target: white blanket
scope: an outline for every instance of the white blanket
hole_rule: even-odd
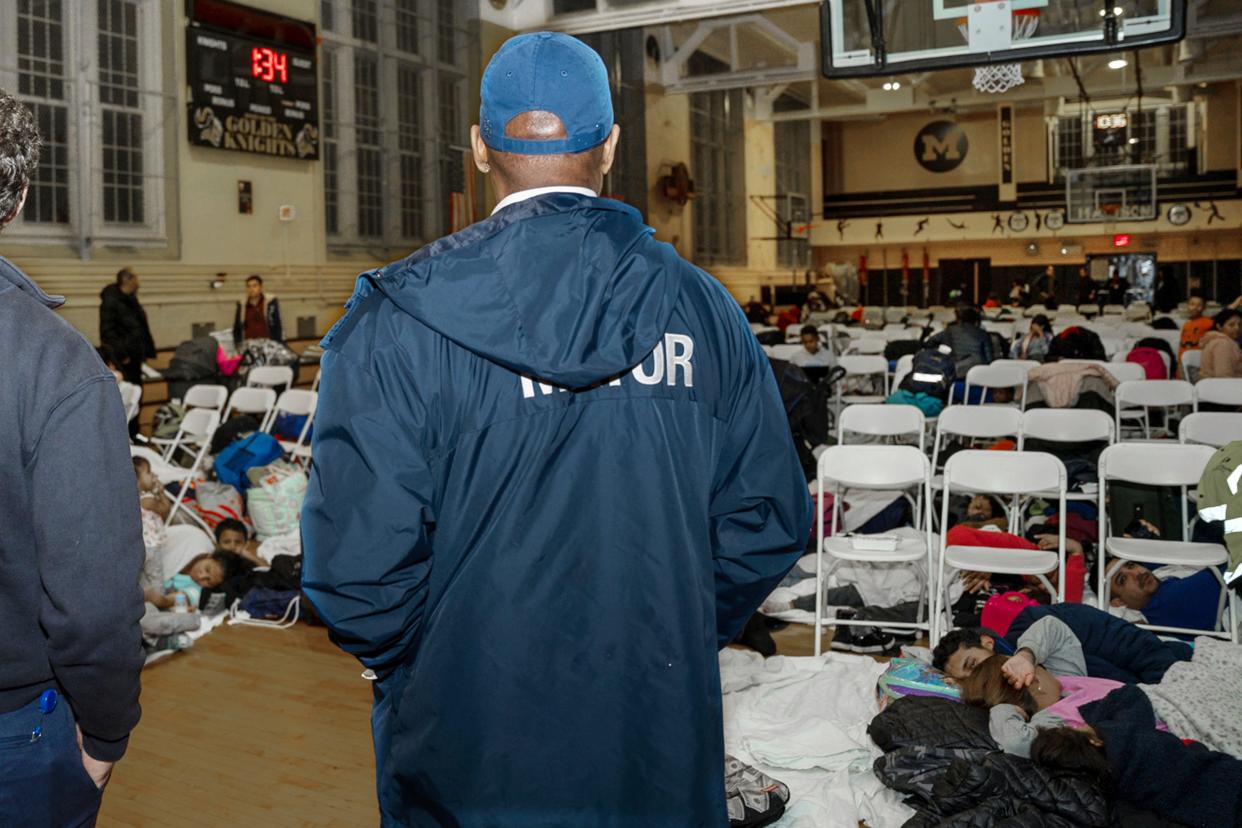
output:
[[[877,827],[899,825],[913,814],[895,792],[884,787],[870,769],[879,752],[865,732],[868,724],[878,710],[874,685],[886,666],[870,658],[832,653],[816,658],[775,657],[765,660],[754,652],[725,649],[720,655],[726,751],[788,785],[792,795],[784,816],[776,825],[784,828],[856,828],[860,820]]]
[[[855,584],[866,606],[891,607],[903,602],[918,600],[921,585],[913,570],[917,564],[895,563],[880,563],[872,564],[846,561],[839,564],[825,583],[826,588]],[[814,612],[789,608],[794,597],[813,593],[815,589],[816,556],[808,553],[800,558],[790,575],[802,575],[805,579],[776,589],[759,609],[764,614],[787,622],[814,625]],[[887,533],[903,537],[925,538],[924,533],[911,527],[899,527]],[[950,603],[960,599],[962,589],[960,581],[955,580],[950,583]],[[939,536],[933,532],[932,539],[933,549],[938,548]],[[827,607],[827,618],[835,617],[835,607]],[[825,553],[824,567],[828,567],[832,559]]]

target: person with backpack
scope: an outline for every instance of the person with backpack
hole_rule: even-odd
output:
[[[384,825],[727,825],[725,762],[718,649],[728,644],[806,549],[813,511],[772,369],[736,301],[719,282],[658,241],[633,207],[598,195],[619,142],[607,72],[597,52],[568,34],[537,32],[514,36],[496,52],[482,75],[479,124],[470,130],[475,166],[490,177],[499,201],[491,216],[360,278],[346,313],[325,338],[312,479],[302,514],[303,589],[340,647],[359,658],[373,684],[372,720],[380,812]]]
[[[145,557],[138,493],[128,446],[125,412],[116,382],[90,343],[55,311],[65,299],[47,294],[13,264],[0,257],[0,423],[0,551],[0,746],[0,826],[92,826],[114,765],[125,754],[130,733],[138,722],[144,600],[139,584]],[[39,159],[40,137],[32,111],[0,89],[0,228],[13,221],[21,210]]]
[[[981,326],[982,318],[980,310],[973,305],[963,304],[956,308],[956,321],[947,325],[945,329],[929,338],[926,343],[932,347],[944,344],[950,347],[955,365],[956,377],[963,380],[971,367],[989,364],[996,358],[992,342],[988,334]]]

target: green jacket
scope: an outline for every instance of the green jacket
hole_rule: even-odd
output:
[[[1197,490],[1200,519],[1210,522],[1224,521],[1224,540],[1230,556],[1230,564],[1225,576],[1227,583],[1242,576],[1242,439],[1227,444],[1214,453],[1205,468]]]

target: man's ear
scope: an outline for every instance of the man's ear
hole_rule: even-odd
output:
[[[605,139],[604,145],[604,149],[601,160],[601,175],[606,175],[611,168],[615,159],[615,154],[620,138],[620,125],[614,124],[607,139]]]
[[[980,643],[982,647],[990,652],[994,652],[995,646],[995,639],[989,635],[980,635]]]
[[[1121,607],[1126,606],[1121,598],[1114,594],[1110,598],[1110,606],[1115,607]]]
[[[474,161],[478,170],[483,173],[490,173],[490,161],[488,153],[488,148],[482,138],[478,125],[472,125],[470,129],[470,139],[472,152]]]

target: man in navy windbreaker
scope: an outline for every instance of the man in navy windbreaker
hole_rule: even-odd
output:
[[[303,512],[305,589],[338,643],[376,674],[373,731],[383,824],[417,826],[727,826],[717,649],[731,640],[804,549],[811,521],[810,501],[771,370],[739,307],[721,285],[654,239],[636,210],[596,196],[617,145],[605,70],[596,54],[569,36],[540,33],[512,38],[496,55],[483,76],[481,126],[472,130],[476,161],[503,198],[491,217],[361,278],[346,314],[326,338],[311,490]]]

